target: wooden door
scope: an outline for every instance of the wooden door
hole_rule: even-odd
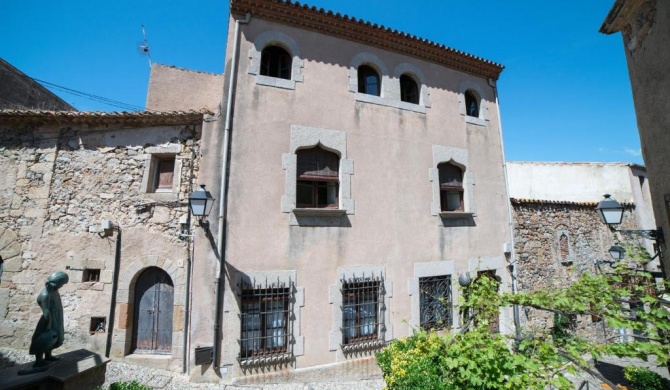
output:
[[[135,353],[171,353],[172,335],[174,289],[173,284],[168,274],[158,267],[150,267],[142,272],[138,278],[135,289],[134,330],[133,345]]]

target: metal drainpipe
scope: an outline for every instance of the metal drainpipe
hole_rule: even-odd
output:
[[[105,353],[105,357],[109,358],[111,349],[114,322],[115,318],[115,310],[118,285],[118,276],[120,267],[121,253],[121,227],[117,225],[112,228],[117,232],[115,251],[115,258],[113,274],[112,292],[111,299],[108,326],[108,330]]]
[[[190,374],[189,333],[190,318],[191,278],[192,267],[191,265],[192,257],[191,252],[193,248],[191,244],[191,237],[187,237],[187,249],[186,268],[185,272],[186,278],[185,292],[186,296],[185,298],[183,340],[182,369],[182,373],[186,373]],[[194,161],[196,156],[195,149],[192,147],[189,168],[189,185],[188,194],[191,194],[193,190],[194,168]],[[187,219],[188,233],[190,236],[191,216],[190,210],[187,205]],[[195,135],[195,126],[193,130],[193,135]]]
[[[235,20],[234,42],[230,67],[230,74],[227,101],[221,169],[222,173],[221,177],[219,211],[219,237],[217,245],[217,249],[220,257],[217,267],[215,284],[216,298],[214,329],[213,358],[215,371],[219,372],[220,368],[219,348],[220,324],[221,311],[223,302],[222,297],[224,289],[223,281],[224,281],[223,275],[225,271],[225,264],[224,245],[226,226],[225,213],[227,187],[229,142],[232,118],[232,110],[235,80],[237,72],[237,64],[239,53],[239,36],[240,24],[246,24],[250,22],[251,14],[247,13],[244,19],[239,19]]]
[[[499,131],[502,159],[502,163],[508,206],[508,224],[510,229],[511,247],[509,262],[511,268],[512,284],[512,291],[514,295],[518,292],[517,267],[515,255],[514,234],[514,225],[512,209],[509,197],[509,182],[507,172],[507,168],[502,130],[502,121],[500,111],[496,81],[489,77],[488,82],[494,91],[499,127]],[[515,304],[513,307],[513,312],[516,338],[520,341],[521,333],[520,317],[519,310],[519,306]]]

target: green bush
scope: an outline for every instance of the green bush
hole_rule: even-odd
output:
[[[136,381],[133,381],[129,382],[116,382],[112,383],[109,387],[109,390],[152,390],[152,388],[148,386],[142,384]]]
[[[631,384],[635,390],[663,390],[664,388],[662,376],[648,369],[641,367],[628,366],[624,368],[624,376]]]

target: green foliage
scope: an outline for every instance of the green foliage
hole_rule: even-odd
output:
[[[635,390],[663,390],[664,388],[662,377],[658,374],[645,368],[629,366],[624,368],[624,376],[631,384]]]
[[[434,333],[417,332],[409,338],[394,341],[377,356],[389,390],[416,389],[486,389],[543,389],[550,385],[557,389],[571,389],[572,385],[562,373],[589,368],[584,356],[592,356],[597,359],[607,355],[646,359],[654,355],[659,366],[665,366],[670,356],[670,350],[667,337],[670,333],[670,313],[661,306],[655,294],[654,280],[647,274],[619,267],[613,275],[584,274],[571,285],[564,288],[528,292],[497,294],[498,282],[489,277],[478,277],[464,292],[460,310],[464,320],[463,333],[440,336]],[[510,339],[490,331],[489,325],[499,317],[499,308],[514,304],[555,313],[555,326],[551,329],[535,331]],[[570,316],[593,315],[602,318],[610,329],[627,328],[644,334],[644,339],[623,343],[615,335],[604,342],[576,337],[569,326]]]
[[[136,381],[132,381],[130,382],[116,382],[112,383],[109,387],[109,390],[152,390],[151,387],[142,384]]]

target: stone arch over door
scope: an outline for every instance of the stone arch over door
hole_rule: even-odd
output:
[[[155,354],[169,354],[172,347],[174,288],[173,282],[167,273],[156,266],[144,269],[138,276],[135,286],[133,303],[134,303],[132,352],[136,353]]]
[[[138,258],[127,264],[123,264],[120,271],[117,298],[117,313],[115,321],[115,336],[113,340],[111,355],[117,357],[121,357],[133,353],[133,342],[135,306],[134,298],[137,284],[143,271],[151,267],[156,267],[167,273],[173,284],[173,299],[171,354],[173,359],[181,361],[182,355],[183,325],[185,296],[185,269],[169,259],[154,255],[149,255]]]

